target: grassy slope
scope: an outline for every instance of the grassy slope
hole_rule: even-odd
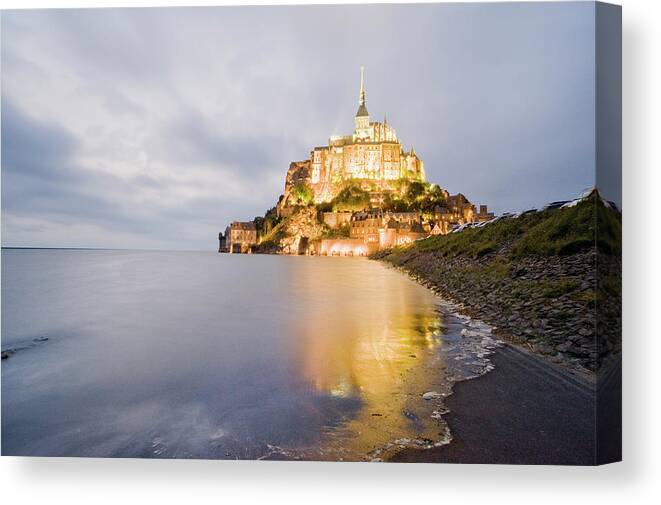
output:
[[[431,253],[445,257],[469,256],[476,259],[493,252],[503,253],[512,258],[527,256],[550,256],[571,254],[591,248],[596,244],[602,252],[618,255],[621,253],[621,217],[619,213],[605,207],[595,192],[574,207],[530,213],[516,218],[505,219],[483,227],[468,229],[458,233],[431,237],[408,246],[382,251],[374,255],[374,259],[384,259],[397,264],[412,253]],[[597,238],[597,221],[599,219],[599,237]]]

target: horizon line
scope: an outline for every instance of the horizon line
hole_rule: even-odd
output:
[[[212,249],[207,250],[205,249],[160,249],[138,248],[123,248],[101,247],[77,247],[55,246],[0,246],[0,250],[12,250],[10,249],[19,250],[25,249],[42,250],[64,250],[103,251],[141,251],[164,252],[199,252],[216,251]]]

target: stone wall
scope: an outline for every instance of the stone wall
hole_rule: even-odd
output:
[[[323,212],[323,222],[332,229],[336,229],[343,225],[350,224],[353,213],[349,212]]]
[[[362,239],[348,238],[333,238],[329,239],[322,239],[321,242],[319,254],[327,256],[366,256],[371,253],[375,252],[378,248],[378,244],[371,244],[365,243]]]

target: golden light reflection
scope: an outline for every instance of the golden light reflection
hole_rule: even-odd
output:
[[[360,401],[358,410],[350,412],[339,426],[335,426],[320,435],[318,457],[333,459],[364,459],[373,451],[398,439],[415,438],[438,439],[445,428],[432,416],[434,405],[421,399],[421,394],[433,388],[440,375],[438,355],[440,321],[434,302],[434,296],[426,289],[377,263],[347,259],[306,258],[308,268],[292,270],[299,273],[292,289],[303,290],[295,298],[308,300],[294,309],[301,315],[299,323],[287,330],[295,337],[288,352],[301,379],[312,385],[317,392],[338,399],[352,398]],[[328,268],[328,262],[336,262],[337,268]],[[330,292],[323,288],[330,285],[337,287]]]

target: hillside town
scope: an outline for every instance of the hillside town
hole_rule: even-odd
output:
[[[494,218],[485,205],[475,206],[462,194],[450,195],[447,190],[426,181],[424,164],[413,148],[405,150],[394,129],[385,118],[382,122],[371,121],[367,108],[362,67],[358,106],[354,121],[354,132],[349,135],[330,137],[327,145],[315,147],[307,160],[292,162],[286,176],[284,192],[275,207],[252,221],[233,221],[219,236],[219,252],[248,253],[252,252],[338,256],[364,256],[385,248],[406,244],[431,235],[446,234],[462,225],[487,221]]]

